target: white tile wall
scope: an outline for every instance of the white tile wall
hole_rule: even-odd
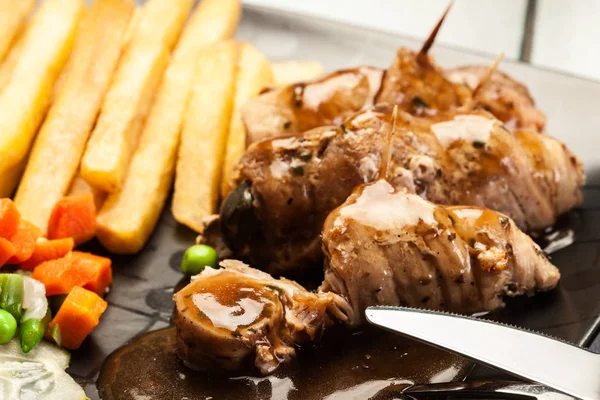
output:
[[[537,8],[531,61],[535,64],[591,78],[600,80],[600,0],[537,0]],[[449,0],[244,0],[245,3],[283,9],[420,38],[425,38],[447,5]],[[504,50],[506,58],[517,59],[520,55],[528,0],[457,0],[439,36],[439,43],[465,48],[494,55]]]
[[[600,0],[538,0],[532,56],[532,63],[571,72],[577,74],[600,79]]]
[[[450,2],[447,0],[244,0],[249,4],[273,7],[314,15],[331,19],[420,38],[426,37]],[[438,37],[439,43],[466,48],[488,53],[497,54],[502,50],[507,58],[519,58],[527,4],[527,0],[511,0],[507,1],[491,0],[457,0],[454,5]]]

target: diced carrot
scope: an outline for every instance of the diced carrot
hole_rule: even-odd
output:
[[[84,340],[94,329],[98,324],[101,316],[107,307],[107,303],[99,296],[93,292],[76,285],[69,293],[60,308],[58,312],[48,326],[48,331],[52,337],[56,339],[59,345],[72,350],[79,348]]]
[[[16,234],[19,225],[20,219],[20,215],[13,201],[7,198],[2,198],[4,199],[0,199],[0,238],[10,239],[14,235]]]
[[[73,269],[91,271],[90,274],[91,278],[82,286],[86,289],[90,290],[101,296],[105,294],[106,290],[112,282],[112,272],[111,261],[109,258],[98,256],[88,253],[75,251],[73,254],[74,260]]]
[[[38,265],[34,270],[31,277],[41,282],[45,285],[46,291],[46,295],[68,294],[73,287],[77,285],[82,285],[90,279],[91,275],[83,275],[70,272],[70,267],[73,261],[70,252],[65,257],[44,262]],[[87,273],[87,271],[82,272]]]
[[[96,207],[92,193],[85,193],[83,194],[64,197],[58,201],[53,210],[49,221],[48,230],[48,239],[59,239],[71,237],[74,239],[76,246],[93,238],[96,233]]]
[[[110,259],[93,255],[88,253],[73,251],[62,258],[44,262],[35,268],[32,277],[45,285],[47,295],[67,294],[76,286],[84,287],[91,290],[100,295],[104,294],[107,288],[112,283],[112,272]]]
[[[18,226],[17,232],[8,239],[15,246],[15,254],[6,262],[9,264],[20,264],[28,260],[32,255],[36,247],[37,239],[42,236],[41,230],[26,220],[21,219]]]
[[[74,242],[73,238],[65,238],[67,239],[45,240],[38,240],[34,251],[30,258],[19,266],[20,269],[27,270],[32,270],[40,264],[46,261],[52,260],[64,257],[66,255],[74,248]]]
[[[0,237],[0,267],[4,265],[15,253],[15,251],[16,251],[14,246],[11,242],[6,239]]]

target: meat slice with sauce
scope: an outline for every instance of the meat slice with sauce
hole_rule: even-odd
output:
[[[238,188],[225,200],[221,215],[224,238],[237,255],[275,274],[299,271],[322,260],[319,235],[328,214],[345,201],[356,186],[376,180],[387,133],[392,129],[392,106],[377,106],[352,116],[339,127],[324,127],[309,131],[300,136],[262,141],[251,146],[237,166],[232,187]],[[564,144],[548,136],[529,131],[510,132],[496,119],[485,111],[439,113],[439,115],[418,117],[399,111],[393,137],[391,162],[386,178],[394,188],[404,188],[436,204],[451,205],[475,205],[498,211],[512,218],[520,229],[531,231],[543,229],[554,224],[558,216],[581,202],[584,177],[582,165]]]
[[[192,282],[175,294],[176,312],[175,324],[178,332],[178,354],[189,367],[196,369],[217,369],[234,370],[253,365],[263,374],[271,373],[282,363],[289,361],[295,354],[295,345],[319,339],[324,328],[334,320],[346,320],[351,310],[345,300],[333,293],[312,293],[290,280],[273,278],[236,260],[226,260],[221,263],[222,269],[206,268],[203,272],[193,278]]]
[[[271,90],[250,101],[243,107],[242,114],[247,131],[247,145],[268,138],[288,136],[326,125],[339,124],[345,119],[355,113],[376,104],[383,103],[398,105],[401,110],[416,115],[431,115],[441,111],[457,110],[462,107],[467,107],[472,103],[471,90],[462,84],[456,84],[446,79],[441,71],[428,56],[424,55],[426,61],[418,61],[418,53],[406,48],[400,48],[392,65],[387,71],[372,67],[362,67],[337,71],[311,82],[294,84],[284,88]]]
[[[333,292],[347,299],[354,310],[348,323],[354,326],[364,323],[364,309],[377,305],[421,307],[469,314],[503,307],[503,297],[530,294],[555,288],[560,276],[558,269],[549,262],[538,246],[505,215],[484,208],[459,206],[438,206],[402,188],[395,188],[383,179],[357,188],[345,203],[330,214],[323,227],[323,247],[325,254],[325,279],[320,289],[325,292]]]
[[[287,136],[325,125],[339,124],[347,117],[364,108],[374,104],[374,98],[381,85],[381,81],[384,71],[378,68],[365,66],[351,69],[340,70],[310,82],[301,82],[278,89],[272,89],[249,101],[242,109],[242,115],[247,131],[247,145],[266,138]]]
[[[494,71],[486,83],[477,94],[476,106],[485,109],[493,114],[507,126],[511,129],[527,129],[542,132],[546,123],[546,117],[542,111],[535,107],[535,103],[526,86],[501,71]],[[444,71],[444,76],[450,81],[456,84],[467,85],[472,91],[476,88],[489,70],[488,66],[464,66]]]
[[[414,115],[434,115],[439,112],[453,111],[463,108],[469,108],[473,100],[471,95],[472,91],[461,82],[456,83],[449,80],[445,77],[442,70],[437,67],[429,55],[421,55],[407,48],[399,48],[393,63],[385,73],[380,90],[374,101],[378,104],[386,103],[392,105],[398,105],[399,109]]]

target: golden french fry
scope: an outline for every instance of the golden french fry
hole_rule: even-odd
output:
[[[81,173],[84,179],[92,186],[103,191],[114,192],[120,189],[127,174],[132,154],[136,146],[145,120],[156,90],[168,63],[169,55],[183,25],[188,12],[192,4],[192,0],[149,0],[142,9],[129,42],[103,104],[100,116],[89,141],[82,160]]]
[[[281,87],[287,86],[296,83],[312,80],[324,74],[324,70],[323,65],[317,61],[284,61],[286,62],[273,63],[273,67],[274,81],[276,86]]]
[[[258,95],[261,89],[267,86],[273,82],[273,73],[271,65],[264,55],[251,45],[247,43],[242,43],[240,52],[239,63],[239,70],[236,85],[236,91],[229,134],[228,136],[225,157],[221,182],[221,193],[224,198],[231,191],[230,184],[231,176],[235,165],[243,155],[246,147],[246,133],[241,114],[241,108],[249,99]]]
[[[51,98],[54,84],[71,51],[76,33],[78,24],[84,5],[82,0],[45,0],[34,16],[23,38],[22,48],[8,82],[0,94],[0,180],[6,181],[7,174],[16,170],[25,160],[38,128],[45,114]],[[12,192],[16,181],[9,184],[3,183],[3,192]]]
[[[181,38],[175,50],[175,57],[179,56],[178,55],[196,51],[200,47],[212,44],[233,37],[237,29],[241,14],[241,4],[240,0],[202,0],[194,12],[182,33]]]
[[[130,42],[130,47],[158,45],[166,47],[170,52],[174,47],[179,37],[195,0],[147,0],[141,8],[139,14],[136,18],[135,23],[132,27]]]
[[[79,166],[84,149],[117,65],[125,42],[125,35],[134,10],[134,0],[96,0],[82,19],[72,55],[55,99],[35,141],[27,166],[16,195],[15,201],[22,215],[45,233],[51,213],[57,201],[66,194]]]
[[[147,241],[157,222],[171,187],[175,165],[177,149],[185,112],[192,91],[191,87],[199,59],[203,64],[206,52],[199,49],[206,44],[233,36],[239,17],[239,2],[231,2],[237,4],[237,8],[215,8],[220,4],[226,4],[221,0],[204,0],[195,11],[185,28],[175,50],[173,58],[163,78],[142,133],[139,145],[133,156],[127,177],[121,190],[110,195],[97,217],[98,237],[106,248],[115,253],[134,253],[140,250]],[[213,29],[205,35],[201,27],[212,24]],[[220,10],[224,15],[210,11],[216,9]],[[221,26],[214,25],[215,20],[221,21]],[[226,92],[223,96],[232,96]],[[220,37],[214,32],[221,32]]]
[[[25,22],[26,18],[36,2],[33,0],[0,0],[0,62],[4,59],[6,55],[15,41]]]
[[[197,66],[192,94],[185,118],[178,158],[172,208],[173,215],[177,221],[199,232],[202,225],[202,218],[215,212],[219,195],[219,186],[225,149],[233,105],[236,76],[238,46],[233,42],[226,42],[204,51]]]
[[[11,168],[3,174],[0,180],[0,198],[12,197],[15,188],[18,184],[26,164],[24,161]]]
[[[0,66],[0,93],[10,80],[13,71],[20,57],[21,52],[24,44],[24,39],[25,35],[22,31],[19,36],[10,50],[4,61]]]

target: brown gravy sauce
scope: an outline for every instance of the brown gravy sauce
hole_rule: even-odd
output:
[[[229,376],[219,375],[217,371],[201,372],[191,370],[184,366],[175,351],[176,333],[174,327],[170,327],[142,335],[114,352],[105,360],[97,384],[101,398],[106,400],[229,399],[290,399],[319,399],[338,400],[351,398],[366,399],[399,398],[402,390],[410,385],[451,381],[463,378],[471,367],[471,363],[464,359],[446,352],[370,327],[358,332],[348,332],[342,329],[330,331],[320,344],[308,346],[298,350],[296,360],[273,375],[265,377],[249,375]]]

